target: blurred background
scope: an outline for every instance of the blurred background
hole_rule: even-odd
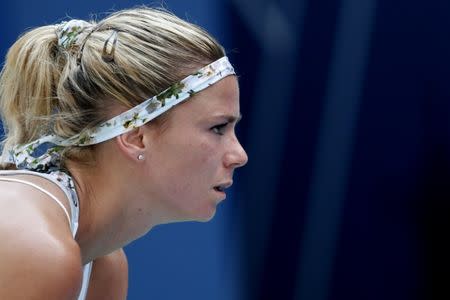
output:
[[[156,227],[146,236],[126,247],[130,266],[129,299],[264,300],[351,300],[450,299],[450,248],[448,233],[450,217],[450,2],[446,0],[245,0],[196,0],[186,1],[166,0],[163,5],[181,17],[206,28],[223,43],[240,77],[242,119],[237,132],[249,156],[249,164],[237,173],[233,189],[219,208],[215,219],[208,223],[182,223]],[[2,59],[18,35],[28,28],[74,18],[103,17],[104,13],[140,4],[161,5],[161,3],[129,1],[33,1],[17,0],[2,3],[0,15],[0,52]]]

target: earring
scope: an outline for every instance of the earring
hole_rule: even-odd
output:
[[[144,160],[144,155],[143,154],[139,154],[137,157],[138,160]]]

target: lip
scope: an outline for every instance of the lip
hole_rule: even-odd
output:
[[[215,185],[213,188],[216,189],[214,188],[219,186],[224,190],[232,186],[233,182],[232,180],[230,181],[229,181]]]
[[[222,191],[219,191],[215,189],[212,190],[215,192],[217,196],[216,200],[215,200],[217,204],[222,201],[226,199],[226,192]]]
[[[223,183],[215,185],[213,188],[214,192],[221,196],[221,198],[223,197],[222,201],[223,200],[226,198],[226,189],[232,186],[233,182],[234,181],[228,181]],[[219,185],[222,189],[222,191],[216,189],[215,187],[218,187]]]

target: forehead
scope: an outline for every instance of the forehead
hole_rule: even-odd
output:
[[[239,89],[236,76],[228,76],[223,79],[195,95],[173,111],[177,118],[185,116],[196,119],[197,118],[219,114],[225,114],[235,116],[239,116],[240,112],[239,105]]]

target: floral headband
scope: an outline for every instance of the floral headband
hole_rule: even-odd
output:
[[[87,28],[93,27],[92,24],[83,20],[74,19],[67,22],[63,22],[57,27],[56,32],[58,39],[58,44],[64,48],[68,49],[74,44],[80,44],[80,41],[79,41],[81,33]]]
[[[227,76],[235,74],[234,70],[227,57],[225,56],[202,68],[195,73],[188,76],[184,79],[174,84],[164,91],[153,97],[109,120],[104,122],[97,126],[86,130],[69,138],[65,139],[55,135],[47,135],[32,142],[24,145],[19,145],[10,150],[6,162],[15,164],[18,169],[29,169],[44,172],[60,168],[61,157],[61,153],[66,146],[86,146],[100,143],[130,131],[145,124],[168,110],[174,106],[186,100],[190,97],[208,87]]]

